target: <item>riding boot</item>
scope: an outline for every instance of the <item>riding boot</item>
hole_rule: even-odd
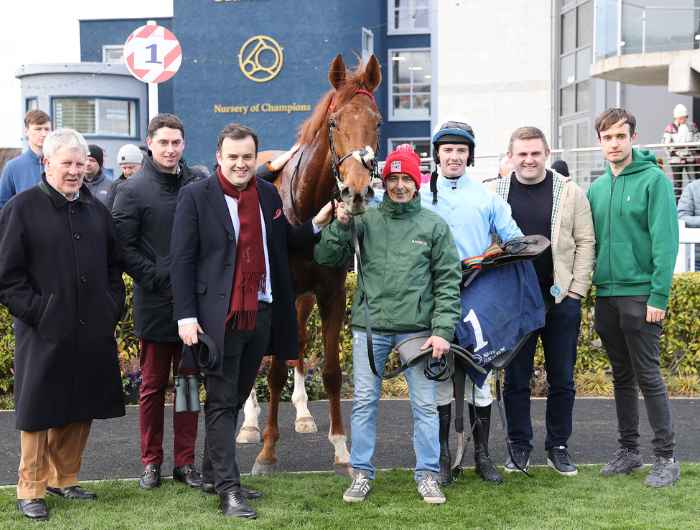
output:
[[[437,406],[439,421],[439,432],[440,452],[439,463],[440,469],[438,481],[441,486],[447,486],[452,482],[451,463],[451,457],[449,445],[449,440],[451,416],[451,404]]]
[[[475,407],[469,404],[469,413],[474,443],[475,472],[484,480],[488,482],[501,483],[503,479],[493,463],[489,455],[488,443],[489,439],[491,412],[491,405],[484,407]]]

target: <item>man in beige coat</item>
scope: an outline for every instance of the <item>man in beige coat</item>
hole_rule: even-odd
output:
[[[533,360],[538,337],[542,339],[549,390],[547,399],[545,448],[549,466],[564,476],[577,475],[577,469],[568,452],[567,443],[572,431],[572,417],[575,395],[574,370],[581,315],[581,301],[590,287],[595,251],[595,237],[590,206],[584,192],[569,178],[544,167],[550,152],[544,133],[535,127],[521,127],[512,134],[507,153],[515,173],[494,179],[487,184],[511,205],[513,217],[524,234],[543,234],[551,240],[551,248],[536,259],[534,263],[547,309],[546,325],[533,335],[507,369],[504,393],[509,437],[513,445],[512,458],[508,459],[505,470],[509,472],[527,468],[532,447],[532,427],[530,413],[530,380],[533,369]]]

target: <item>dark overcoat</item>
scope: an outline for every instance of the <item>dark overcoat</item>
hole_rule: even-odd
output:
[[[179,197],[173,229],[171,255],[172,260],[171,271],[175,303],[175,320],[196,317],[201,327],[215,342],[220,352],[224,352],[225,320],[229,309],[236,256],[236,236],[225,197],[216,175],[183,188]],[[294,290],[288,260],[288,247],[298,249],[312,247],[317,239],[310,221],[300,226],[292,226],[283,214],[281,198],[272,184],[257,178],[257,188],[265,226],[271,278],[272,299],[272,322],[271,343],[265,353],[272,353],[284,360],[297,359],[298,345]]]
[[[16,428],[25,431],[36,431],[86,420],[124,416],[125,412],[115,336],[115,327],[123,312],[125,291],[121,276],[123,264],[111,217],[107,209],[83,185],[77,200],[70,202],[48,185],[45,176],[39,185],[17,195],[0,210],[0,301],[15,318],[14,324],[16,343],[14,366],[15,374],[14,391],[16,411]]]
[[[179,342],[177,325],[173,319],[173,302],[170,277],[170,262],[169,258],[173,220],[179,189],[196,179],[184,162],[180,161],[177,174],[163,172],[156,165],[151,156],[146,156],[141,170],[135,174],[118,187],[112,209],[116,229],[124,252],[126,271],[134,280],[134,332],[140,338],[154,342]]]

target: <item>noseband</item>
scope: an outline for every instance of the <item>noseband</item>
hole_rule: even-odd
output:
[[[336,180],[338,191],[342,190],[343,182],[340,177],[340,167],[344,161],[351,157],[361,163],[370,172],[370,183],[374,179],[379,177],[378,164],[375,157],[376,153],[375,149],[369,146],[353,150],[341,157],[337,153],[334,140],[333,131],[337,126],[334,119],[328,120],[328,138],[331,157],[331,167],[333,175]],[[355,95],[361,94],[366,96],[376,103],[373,95],[370,91],[363,89],[358,89],[355,93]],[[335,105],[333,101],[328,109],[330,113],[335,112]]]

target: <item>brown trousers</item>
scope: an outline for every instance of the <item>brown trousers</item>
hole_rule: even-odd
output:
[[[17,499],[29,499],[44,498],[47,485],[52,487],[63,488],[77,485],[82,456],[90,431],[91,421],[72,423],[61,427],[40,431],[22,431],[20,440],[21,456],[18,474]]]

